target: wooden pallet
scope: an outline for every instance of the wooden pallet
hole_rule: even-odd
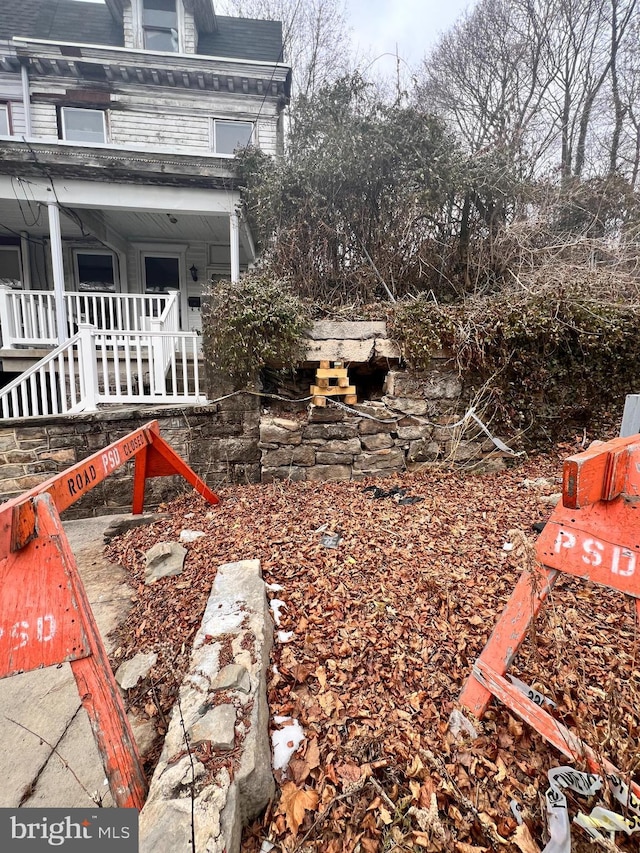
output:
[[[344,367],[342,362],[337,361],[332,364],[328,361],[321,361],[320,366],[316,371],[316,383],[310,386],[310,391],[313,405],[326,406],[327,397],[333,397],[342,396],[345,404],[357,404],[356,388],[349,381],[347,368]]]

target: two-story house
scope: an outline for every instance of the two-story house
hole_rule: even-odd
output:
[[[283,111],[289,99],[290,70],[282,61],[282,35],[280,23],[218,16],[213,0],[106,0],[102,3],[73,0],[0,0],[0,367],[5,373],[0,406],[1,416],[56,413],[95,407],[96,403],[159,399],[176,402],[187,387],[187,351],[195,353],[194,332],[199,331],[202,288],[219,276],[234,279],[256,259],[252,236],[242,214],[233,158],[238,150],[252,144],[275,156],[283,145]],[[7,390],[6,381],[27,367],[32,372]]]

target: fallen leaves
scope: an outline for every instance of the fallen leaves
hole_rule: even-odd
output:
[[[282,786],[279,804],[276,813],[284,815],[287,827],[295,838],[307,811],[314,811],[319,801],[319,795],[315,790],[298,788],[294,782],[287,782]]]
[[[552,482],[559,469],[558,459],[542,458],[497,475],[464,478],[450,472],[429,471],[397,478],[397,482],[425,500],[410,506],[371,500],[362,483],[278,484],[221,489],[223,502],[213,511],[190,496],[167,505],[168,518],[150,528],[134,530],[112,544],[111,558],[126,564],[137,595],[124,632],[118,638],[122,660],[140,650],[158,650],[157,683],[163,712],[168,712],[219,563],[259,557],[265,579],[281,588],[270,593],[287,604],[281,611],[281,630],[293,633],[289,642],[274,644],[268,690],[270,712],[299,720],[306,737],[291,760],[274,805],[244,834],[243,853],[257,853],[266,836],[276,842],[278,853],[293,853],[304,839],[304,853],[380,853],[388,849],[467,853],[537,853],[545,841],[546,817],[540,804],[548,770],[560,757],[533,731],[495,702],[478,727],[479,738],[453,737],[446,727],[461,688],[517,580],[529,550],[517,534],[541,519],[537,492],[522,487],[523,479],[543,476]],[[633,767],[640,735],[633,618],[612,592],[563,578],[517,659],[513,672],[559,704],[556,714],[593,744],[605,742],[609,758]],[[208,534],[187,547],[189,552],[179,588],[173,579],[160,580],[151,590],[143,585],[143,551],[155,542],[179,535],[186,507],[196,515],[190,523]],[[323,548],[316,532],[323,524],[343,532],[338,548]],[[151,716],[152,700],[142,689],[130,699]],[[522,805],[527,823],[517,826],[509,805],[514,798]],[[501,548],[508,534],[515,546],[507,553]],[[619,841],[621,850],[631,850],[630,841]]]

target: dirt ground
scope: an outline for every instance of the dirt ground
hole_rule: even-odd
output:
[[[522,534],[535,541],[534,523],[546,520],[551,510],[550,496],[559,491],[562,459],[576,448],[565,444],[554,453],[540,454],[499,473],[474,475],[432,468],[388,479],[356,482],[232,486],[220,490],[221,504],[214,509],[190,493],[161,508],[167,517],[150,527],[132,530],[109,545],[107,556],[125,566],[135,593],[132,610],[116,638],[113,666],[139,651],[156,650],[160,657],[149,678],[129,696],[137,712],[152,718],[161,736],[219,563],[258,557],[272,597],[282,601],[267,692],[272,715],[293,718],[301,723],[306,737],[284,773],[278,772],[279,792],[266,814],[245,832],[243,851],[355,851],[427,850],[472,853],[497,849],[532,853],[547,841],[544,799],[548,769],[567,761],[496,701],[478,726],[479,738],[454,737],[447,725],[459,694],[523,568],[523,548],[506,548]],[[511,671],[557,703],[554,715],[638,781],[639,677],[635,612],[623,595],[566,577],[561,579]],[[144,586],[144,551],[156,542],[177,539],[183,527],[207,534],[190,544],[183,574]],[[568,794],[570,816],[604,801]],[[573,827],[573,850],[592,849],[583,830]],[[637,842],[617,833],[617,850],[637,850]],[[515,801],[525,822],[519,827],[512,806]]]

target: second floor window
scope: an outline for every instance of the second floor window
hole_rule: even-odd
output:
[[[228,120],[214,119],[214,149],[215,153],[220,154],[232,155],[238,151],[244,149],[253,142],[253,123],[248,121]]]
[[[179,48],[178,37],[178,19],[176,7],[176,0],[143,0],[142,23],[144,35],[144,47],[150,50],[168,52],[178,52]]]
[[[8,104],[0,104],[0,136],[6,136],[10,135],[9,109]]]
[[[106,143],[106,128],[105,113],[101,110],[84,109],[80,108],[62,107],[61,112],[61,124],[62,138],[69,141],[101,143]]]

